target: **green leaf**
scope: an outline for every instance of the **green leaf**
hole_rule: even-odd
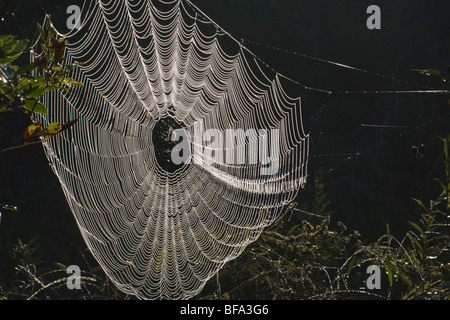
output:
[[[434,76],[439,78],[443,81],[445,82],[448,80],[446,76],[439,70],[433,69],[412,69],[412,71],[420,72],[421,73],[430,76]]]
[[[2,94],[6,95],[13,92],[13,89],[11,87],[5,86],[1,86],[0,84],[0,94]]]
[[[443,240],[447,240],[449,237],[449,235],[445,234],[440,234],[442,235],[434,236],[431,240],[430,238],[430,242],[435,241]],[[445,246],[445,243],[441,243],[443,242],[439,243]]]
[[[31,82],[29,78],[27,77],[25,77],[19,82],[18,87],[18,88],[22,90],[27,90],[25,89],[30,88],[31,84]]]
[[[48,52],[49,50],[46,44],[42,43],[41,42],[41,47],[44,54],[46,60],[47,60]]]
[[[298,225],[294,225],[290,230],[287,235],[290,236],[292,235],[297,228],[301,226],[300,224],[296,224]]]
[[[63,75],[57,75],[52,78],[56,81],[56,82],[61,83],[65,80]]]
[[[37,98],[41,96],[45,93],[46,89],[43,87],[37,87],[33,89],[28,93],[26,95],[27,98]]]
[[[83,86],[83,83],[82,83],[78,81],[76,81],[70,78],[67,78],[63,80],[63,83],[72,85],[77,86]]]
[[[40,34],[40,36],[43,42],[46,43],[48,42],[48,38],[42,26],[38,23],[37,26],[38,30]]]
[[[1,46],[0,47],[0,58],[9,63],[11,59],[17,59],[24,52],[27,47],[28,43],[28,40],[20,40],[18,41],[12,40],[10,41],[4,42],[3,41]]]
[[[440,180],[436,178],[437,179],[433,179],[436,181],[441,185],[442,189],[442,194],[441,192],[440,197],[444,197],[442,196],[447,195],[448,189],[446,184],[445,184]]]
[[[13,91],[9,91],[11,92],[5,92],[4,95],[12,101],[14,101],[15,100],[17,96],[15,92]]]
[[[18,53],[22,54],[26,48],[28,44],[28,40],[21,40],[17,41],[12,41],[7,44],[0,47],[1,51],[6,55],[16,54]]]
[[[3,210],[5,210],[13,212],[18,212],[17,207],[10,205],[6,205],[0,204],[0,208]],[[0,212],[0,221],[1,223],[2,212]]]
[[[12,49],[16,52],[20,52],[19,51],[21,52],[25,51],[28,45],[29,41],[27,40],[19,40],[16,45],[14,49]]]
[[[16,206],[8,205],[6,205],[0,204],[0,206],[2,209],[11,211],[16,212],[18,211]]]
[[[259,256],[264,256],[268,254],[267,252],[262,252],[260,253],[256,254]]]
[[[37,87],[41,87],[45,86],[46,77],[44,76],[40,76],[32,79],[31,83],[33,88]]]
[[[51,23],[50,19],[48,19],[46,20],[46,24],[45,26],[48,33],[48,38],[46,39],[51,39],[55,37],[56,36],[56,32],[52,26]]]
[[[40,103],[38,103],[34,109],[34,111],[33,112],[41,114],[47,114],[48,112],[45,106],[46,105],[44,105]]]
[[[22,52],[14,54],[11,55],[8,55],[4,57],[0,57],[0,64],[4,64],[8,65],[10,64],[21,56]]]
[[[400,272],[398,273],[399,277],[403,280],[403,282],[409,286],[413,285],[412,284],[412,283],[408,276],[402,272]]]
[[[64,72],[65,71],[62,67],[58,66],[57,66],[52,69],[52,70],[56,72]]]
[[[356,259],[356,254],[351,260],[349,264],[348,271],[347,270],[347,275],[348,277],[350,273],[354,266]]]
[[[422,229],[417,224],[413,222],[408,220],[408,223],[418,231],[423,238],[425,238],[425,235]]]
[[[428,210],[428,208],[424,205],[422,201],[418,199],[414,199],[413,197],[413,200],[420,206],[428,213],[429,213]]]
[[[14,41],[9,41],[9,42],[5,44],[0,47],[0,54],[7,55],[14,52],[13,50],[17,43],[17,41],[13,40]]]
[[[42,104],[38,102],[36,101],[38,100],[25,100],[24,106],[25,108],[26,109],[33,112],[42,114],[46,114],[48,113],[46,107]]]
[[[416,290],[416,288],[413,289],[408,293],[402,297],[402,300],[407,300]]]
[[[423,249],[421,245],[418,240],[414,236],[409,233],[408,234],[408,235],[410,239],[415,245],[418,251],[420,258],[423,259]]]
[[[393,284],[392,263],[391,265],[390,261],[386,261],[385,265],[386,267],[388,277],[391,288]]]
[[[46,88],[48,92],[49,91],[52,91],[57,90],[61,88],[63,88],[57,85],[52,85]],[[65,88],[64,88],[62,89],[67,89]]]
[[[1,36],[0,37],[0,46],[2,46],[14,40],[13,36],[11,35],[3,35]]]

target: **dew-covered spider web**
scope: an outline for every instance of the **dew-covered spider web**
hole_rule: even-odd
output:
[[[248,245],[257,239],[263,230],[277,219],[285,206],[291,202],[307,180],[308,136],[303,130],[300,99],[291,97],[284,91],[278,74],[269,73],[256,57],[210,19],[198,19],[199,10],[186,0],[163,1],[149,0],[95,0],[86,5],[80,28],[63,35],[69,42],[66,54],[67,61],[81,64],[73,73],[73,79],[83,82],[84,86],[47,94],[44,102],[50,114],[39,119],[45,124],[79,119],[75,126],[44,142],[44,149],[51,165],[60,182],[86,244],[108,276],[121,291],[144,299],[188,299],[199,293],[207,282],[229,261],[239,256]],[[161,165],[155,141],[164,144],[164,139],[154,139],[155,128],[163,123],[171,123],[195,135],[195,124],[200,123],[205,130],[213,128],[224,132],[228,129],[279,129],[279,153],[276,157],[280,167],[274,175],[261,175],[262,163],[231,164],[218,160],[186,164],[169,171]],[[259,137],[248,135],[223,152],[235,152]]]

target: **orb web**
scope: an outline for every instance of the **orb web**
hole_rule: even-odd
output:
[[[284,206],[290,203],[307,180],[308,137],[303,130],[300,99],[288,96],[282,87],[279,75],[267,75],[257,59],[209,19],[198,19],[200,13],[189,1],[113,0],[95,0],[86,5],[81,27],[61,36],[69,41],[66,54],[67,61],[80,63],[72,77],[85,86],[46,94],[44,101],[49,110],[48,116],[38,116],[43,123],[62,122],[79,119],[75,126],[44,142],[44,149],[53,170],[59,180],[82,235],[88,247],[108,276],[121,291],[145,299],[188,299],[198,294],[208,280],[220,270],[224,264],[240,255],[280,214]],[[270,129],[279,131],[279,152],[273,160],[280,164],[276,174],[261,175],[264,164],[231,164],[215,158],[168,169],[161,165],[161,154],[169,149],[160,138],[168,131],[158,128],[163,122],[171,122],[195,135],[195,125],[201,123],[203,130],[214,129],[225,134],[226,130]],[[239,144],[250,145],[259,136],[246,138],[228,148],[227,152],[238,151]]]

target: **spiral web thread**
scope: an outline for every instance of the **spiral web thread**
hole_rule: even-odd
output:
[[[68,92],[60,91],[47,94],[44,101],[50,115],[38,118],[45,124],[79,119],[76,125],[44,143],[44,149],[52,168],[59,180],[86,244],[108,276],[121,291],[145,299],[188,299],[198,294],[208,280],[218,272],[226,262],[235,258],[272,223],[305,183],[308,157],[308,137],[302,128],[300,98],[290,98],[283,89],[278,74],[271,80],[263,71],[259,61],[211,20],[197,19],[198,9],[186,0],[167,1],[137,0],[94,0],[87,7],[80,29],[61,36],[69,40],[66,56],[68,61],[82,64],[74,72],[73,78],[84,83],[84,87],[75,87]],[[187,164],[173,172],[163,171],[156,158],[151,134],[156,123],[168,117],[173,118],[194,135],[194,123],[201,123],[205,129],[214,128],[224,132],[228,129],[279,129],[279,171],[274,175],[261,175],[262,164],[231,164],[218,160]],[[250,136],[244,139],[237,139],[231,149],[252,143],[259,136]],[[232,152],[228,149],[216,152]]]

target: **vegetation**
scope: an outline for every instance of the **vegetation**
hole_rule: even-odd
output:
[[[315,207],[318,211],[312,212],[296,209],[296,204],[292,204],[286,211],[278,223],[263,233],[262,237],[245,252],[241,257],[227,265],[220,274],[220,280],[209,288],[210,292],[204,298],[241,299],[251,296],[256,299],[425,299],[450,300],[450,235],[449,214],[450,204],[448,196],[449,190],[449,155],[450,137],[443,139],[445,162],[445,181],[438,181],[442,188],[441,194],[427,206],[420,200],[414,199],[420,209],[420,216],[414,221],[408,221],[410,229],[402,239],[395,238],[389,230],[376,241],[369,243],[356,231],[348,231],[344,224],[338,222],[336,230],[330,227],[331,216],[326,211],[328,204],[321,182],[316,180],[317,192]],[[366,283],[369,275],[366,268],[371,265],[379,266],[382,272],[380,289],[369,288]]]
[[[22,111],[26,114],[34,113],[41,114],[47,114],[47,108],[40,101],[45,93],[57,90],[64,90],[68,91],[71,86],[82,84],[67,77],[78,64],[74,63],[67,65],[63,63],[65,48],[67,41],[63,39],[56,39],[56,33],[48,19],[44,28],[38,25],[42,53],[38,55],[33,49],[26,50],[29,40],[15,40],[12,35],[0,36],[0,116],[4,113]],[[13,148],[21,147],[41,141],[41,137],[46,139],[59,133],[73,125],[76,121],[61,124],[57,122],[49,124],[44,128],[39,120],[26,128],[24,135],[24,144]],[[24,54],[25,50],[35,57],[35,61],[21,66],[12,64]]]

